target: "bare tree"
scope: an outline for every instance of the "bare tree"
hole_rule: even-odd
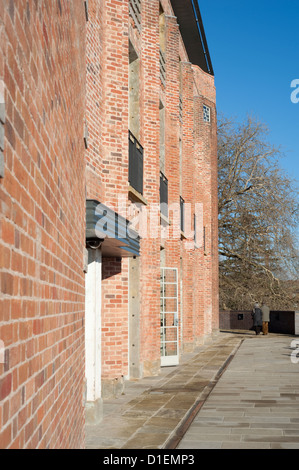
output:
[[[243,309],[251,308],[253,302],[267,300],[272,309],[295,309],[298,304],[299,299],[293,284],[286,281],[298,279],[298,247],[297,243],[298,203],[298,189],[296,184],[279,165],[282,156],[281,151],[267,142],[268,129],[265,125],[250,117],[240,124],[220,116],[218,127],[219,210],[220,308]]]

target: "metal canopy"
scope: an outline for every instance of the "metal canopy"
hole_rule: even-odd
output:
[[[140,238],[137,232],[130,227],[130,222],[103,204],[96,200],[86,200],[86,241],[88,242],[98,240],[102,240],[101,250],[103,256],[112,257],[128,257],[139,256],[140,244]]]
[[[189,59],[192,64],[197,65],[203,70],[209,74],[214,75],[212,64],[209,52],[202,20],[198,3],[198,0],[171,0],[172,7],[177,20]]]

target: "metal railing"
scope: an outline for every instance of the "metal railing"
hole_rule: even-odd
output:
[[[130,15],[133,19],[136,26],[139,31],[141,30],[141,0],[130,0],[129,3],[129,13]]]

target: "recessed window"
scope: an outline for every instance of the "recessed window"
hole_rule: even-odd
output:
[[[128,177],[130,185],[138,192],[142,195],[143,193],[143,148],[132,133],[129,130],[129,172]]]
[[[203,105],[203,118],[204,122],[210,122],[210,107],[209,107],[205,105]]]
[[[160,210],[162,214],[163,215],[168,218],[168,181],[164,174],[160,171]]]
[[[180,228],[183,233],[184,231],[184,217],[185,219],[184,214],[185,216],[184,211],[184,200],[181,196],[180,199]]]

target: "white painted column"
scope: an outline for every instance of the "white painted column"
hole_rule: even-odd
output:
[[[87,423],[95,423],[101,420],[102,414],[101,383],[101,301],[102,259],[100,249],[88,249],[88,269],[86,274],[85,283],[86,294],[85,301],[85,349],[86,357],[85,361],[86,387],[86,419]]]

